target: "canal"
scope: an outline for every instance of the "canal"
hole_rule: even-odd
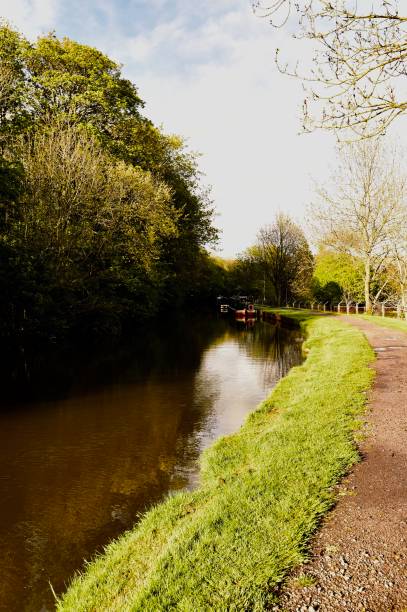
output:
[[[170,322],[117,348],[99,350],[96,355],[55,357],[46,361],[35,359],[27,367],[31,383],[19,401],[16,392],[2,402],[0,418],[0,611],[44,611],[54,609],[51,586],[59,594],[77,570],[109,541],[133,525],[147,508],[161,500],[170,492],[195,486],[199,478],[198,459],[201,452],[218,437],[236,431],[247,416],[291,367],[302,362],[300,332],[258,321],[249,325],[219,318],[201,317]]]

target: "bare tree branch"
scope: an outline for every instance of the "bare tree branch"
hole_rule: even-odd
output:
[[[313,206],[314,225],[321,243],[337,251],[346,253],[362,260],[364,264],[365,301],[367,312],[371,307],[371,303],[378,299],[388,281],[385,273],[394,243],[399,241],[400,233],[407,223],[406,199],[406,178],[400,168],[398,151],[385,148],[379,139],[365,141],[341,146],[338,166],[329,188],[318,188],[319,204]]]
[[[360,138],[382,134],[393,121],[407,110],[407,92],[402,90],[407,74],[407,16],[400,13],[398,0],[373,0],[369,11],[359,8],[358,0],[275,0],[271,2],[257,0],[252,3],[256,13],[267,19],[276,27],[283,26],[294,13],[298,16],[301,28],[300,36],[315,42],[315,51],[311,69],[302,71],[296,66],[292,69],[280,61],[280,55],[277,50],[276,62],[281,72],[303,79],[307,87],[307,96],[304,105],[304,129],[308,131],[317,128],[332,130],[351,130]]]

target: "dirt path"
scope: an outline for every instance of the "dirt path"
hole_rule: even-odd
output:
[[[368,437],[361,449],[364,458],[340,487],[340,501],[327,518],[314,540],[310,562],[298,569],[282,590],[280,604],[275,610],[310,612],[317,610],[321,612],[335,611],[348,612],[358,611],[373,612],[407,611],[407,334],[377,326],[368,322],[350,317],[342,318],[362,330],[377,353],[377,360],[374,365],[377,374],[373,389],[369,394]],[[304,575],[315,583],[304,588]]]

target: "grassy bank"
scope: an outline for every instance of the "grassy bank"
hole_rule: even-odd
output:
[[[407,332],[407,320],[388,318],[379,316],[367,315],[358,315],[359,317],[372,323],[380,326],[399,331]]]
[[[374,356],[362,333],[331,317],[316,317],[297,311],[293,316],[299,321],[307,335],[308,358],[301,366],[294,368],[236,434],[221,439],[203,454],[201,486],[195,492],[177,494],[148,512],[136,528],[108,546],[104,555],[88,565],[85,573],[76,579],[58,604],[59,611],[110,610],[156,611],[161,610],[263,610],[274,600],[273,590],[291,568],[303,560],[306,544],[320,518],[334,502],[333,486],[358,457],[353,441],[353,433],[364,406],[364,392],[372,381],[372,372],[368,367]]]

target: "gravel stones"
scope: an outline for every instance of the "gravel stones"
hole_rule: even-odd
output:
[[[312,544],[309,562],[296,570],[281,588],[279,605],[272,609],[288,612],[404,612],[407,608],[407,345],[407,333],[395,332],[389,339],[388,331],[367,321],[349,317],[342,318],[363,331],[374,349],[391,347],[391,351],[378,351],[375,364],[376,378],[372,391],[368,394],[369,410],[367,417],[368,436],[360,448],[363,460],[338,488],[338,504],[327,517]],[[310,576],[306,586],[300,586],[298,576]]]

